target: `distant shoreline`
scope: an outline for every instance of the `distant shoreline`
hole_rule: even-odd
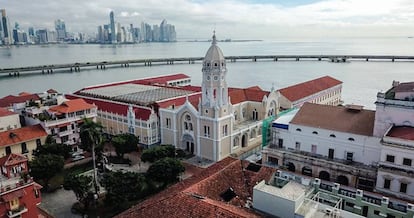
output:
[[[264,40],[258,39],[242,39],[234,40],[230,39],[226,39],[224,40],[218,40],[216,41],[223,42],[260,42]],[[211,40],[185,40],[187,41],[182,41],[185,42],[211,42]]]

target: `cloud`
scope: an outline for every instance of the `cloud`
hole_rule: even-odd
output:
[[[116,21],[126,26],[131,23],[137,26],[143,21],[152,24],[159,24],[164,19],[176,26],[179,38],[196,38],[209,36],[214,27],[228,37],[237,38],[269,38],[281,36],[320,35],[334,35],[338,32],[344,35],[361,34],[376,34],[380,32],[393,35],[410,34],[409,29],[414,27],[414,2],[410,0],[305,0],[289,0],[290,4],[283,4],[283,1],[225,0],[209,0],[205,1],[195,0],[171,0],[167,1],[155,0],[140,1],[132,0],[113,1],[109,0],[95,0],[91,1],[79,0],[73,0],[69,2],[65,0],[21,0],[17,1],[0,0],[0,5],[6,9],[11,20],[19,22],[23,28],[29,26],[53,28],[53,20],[58,19],[64,19],[68,28],[72,31],[80,31],[90,33],[94,32],[97,26],[109,23],[109,11],[114,10]],[[339,28],[345,28],[355,32],[332,31]]]

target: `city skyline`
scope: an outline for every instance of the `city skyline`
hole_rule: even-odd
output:
[[[259,38],[292,37],[380,36],[412,36],[414,27],[414,2],[403,0],[390,1],[358,0],[333,0],[319,1],[315,0],[277,1],[264,0],[216,1],[182,0],[166,1],[150,1],[143,4],[139,2],[126,0],[121,2],[103,1],[73,1],[69,4],[65,1],[45,1],[40,4],[32,4],[27,0],[22,0],[17,4],[6,0],[2,3],[13,23],[17,21],[24,28],[31,26],[52,28],[55,19],[62,19],[66,21],[68,32],[84,32],[90,34],[96,33],[96,27],[106,20],[110,11],[114,11],[117,16],[118,22],[126,25],[130,23],[137,24],[142,22],[157,23],[162,19],[166,19],[175,24],[180,30],[180,38],[206,38],[215,28],[224,38]],[[37,13],[35,17],[25,9],[25,5],[30,5],[30,11],[47,11],[47,13]]]

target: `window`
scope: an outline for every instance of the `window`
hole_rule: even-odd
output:
[[[228,134],[228,125],[224,125],[223,128],[223,136],[227,136]]]
[[[41,140],[40,139],[36,139],[36,143],[37,147],[40,147],[41,145]]]
[[[317,145],[311,145],[311,151],[312,153],[316,153],[317,151]]]
[[[407,191],[407,185],[408,187],[407,183],[402,183],[401,181],[400,186],[400,192],[402,193],[406,193]]]
[[[328,157],[329,159],[333,159],[334,157],[334,149],[329,149],[328,153]]]
[[[412,160],[408,158],[403,158],[403,165],[410,166],[412,165]]]
[[[330,134],[330,137],[335,138],[336,138],[336,135],[334,134]]]
[[[351,137],[347,139],[350,141],[355,141],[355,139]]]
[[[300,147],[301,143],[300,142],[296,142],[295,147],[296,150],[300,150]]]
[[[27,145],[24,141],[21,145],[21,153],[23,154],[28,153],[27,146]]]
[[[394,163],[395,157],[396,156],[391,155],[387,155],[386,157],[386,161],[389,162],[390,162]]]
[[[11,148],[12,147],[8,146],[4,149],[6,150],[6,155],[12,154],[11,153]]]
[[[316,134],[317,136],[318,132],[317,131],[313,131],[312,134]]]
[[[380,215],[380,211],[376,210],[374,210],[374,214],[379,216]]]
[[[167,128],[171,128],[171,118],[166,118],[166,126]]]
[[[346,159],[347,161],[351,161],[352,163],[353,159],[353,152],[346,152]]]
[[[390,189],[391,181],[390,179],[384,179],[384,189]]]
[[[208,126],[204,126],[204,136],[206,137],[210,137],[210,127]]]
[[[299,128],[297,128],[296,131],[300,132],[303,131]]]
[[[281,138],[278,139],[278,144],[279,148],[283,148],[283,139]]]
[[[268,157],[268,162],[272,164],[278,165],[278,159],[273,157],[268,156],[270,157]]]

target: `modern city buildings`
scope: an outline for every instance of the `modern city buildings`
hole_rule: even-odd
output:
[[[6,10],[4,9],[0,9],[1,19],[2,26],[1,24],[2,30],[0,36],[1,37],[0,40],[4,41],[3,42],[3,44],[8,45],[13,44],[13,42],[12,27],[11,29],[9,18],[7,17]]]

